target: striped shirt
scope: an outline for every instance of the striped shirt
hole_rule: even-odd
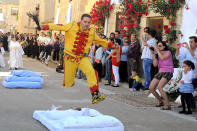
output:
[[[153,59],[152,55],[150,51],[149,47],[157,45],[156,44],[157,40],[154,38],[152,38],[146,42],[148,45],[149,46],[144,46],[142,54],[141,59],[147,59],[145,58],[152,59]]]
[[[104,48],[100,47],[96,50],[95,55],[95,59],[101,61],[103,54],[103,49]]]

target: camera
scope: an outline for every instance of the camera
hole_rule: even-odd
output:
[[[180,45],[179,43],[180,47],[185,47],[187,45],[184,43],[180,43]]]
[[[151,50],[154,51],[154,48],[152,46],[148,48]]]

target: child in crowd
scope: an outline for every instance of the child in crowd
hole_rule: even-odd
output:
[[[184,110],[178,112],[181,114],[192,114],[191,107],[190,99],[193,92],[194,92],[194,88],[192,84],[192,81],[193,71],[195,68],[194,63],[188,60],[186,60],[185,62],[184,60],[183,68],[184,66],[184,70],[182,74],[182,78],[180,82],[181,83],[179,91],[180,91],[181,95],[181,101],[183,109]],[[187,105],[188,110],[186,112],[186,109],[185,102]]]
[[[132,70],[131,72],[131,76],[129,78],[129,88],[131,88],[131,91],[140,91],[138,90],[143,89],[143,87],[141,79],[138,75],[136,71],[137,70]]]
[[[4,58],[5,51],[3,47],[3,43],[1,41],[0,44],[0,67],[4,67],[3,68],[5,67],[5,63]]]

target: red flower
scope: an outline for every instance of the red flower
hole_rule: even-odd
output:
[[[126,34],[123,34],[122,37],[126,37]]]
[[[123,25],[120,25],[120,28],[123,29]]]
[[[111,5],[107,7],[110,11],[111,10],[113,9],[113,6]]]
[[[170,22],[171,27],[172,26],[175,26],[175,23],[174,22]]]
[[[148,14],[148,12],[143,13],[147,16]]]
[[[167,12],[170,12],[172,10],[169,8],[167,8]]]
[[[170,31],[172,31],[168,28],[166,29],[165,30],[165,34],[169,34]]]
[[[168,43],[168,40],[166,40],[165,43]]]
[[[135,28],[136,27],[139,27],[139,24],[138,23],[134,23]]]
[[[131,10],[133,7],[131,3],[129,3],[128,6]]]
[[[159,30],[161,27],[161,26],[158,22],[157,27]]]
[[[164,29],[167,29],[168,27],[168,25],[164,25]]]
[[[140,5],[144,3],[140,1],[139,2]]]
[[[169,0],[169,3],[172,4],[174,3],[174,0]]]

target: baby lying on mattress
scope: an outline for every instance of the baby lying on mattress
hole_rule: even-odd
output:
[[[43,111],[35,111],[33,115],[33,118],[39,121],[51,131],[124,131],[124,125],[119,120],[114,117],[106,115],[104,115],[96,110],[88,108],[83,108],[79,107],[66,110],[64,108],[60,107],[55,107],[51,110]]]

